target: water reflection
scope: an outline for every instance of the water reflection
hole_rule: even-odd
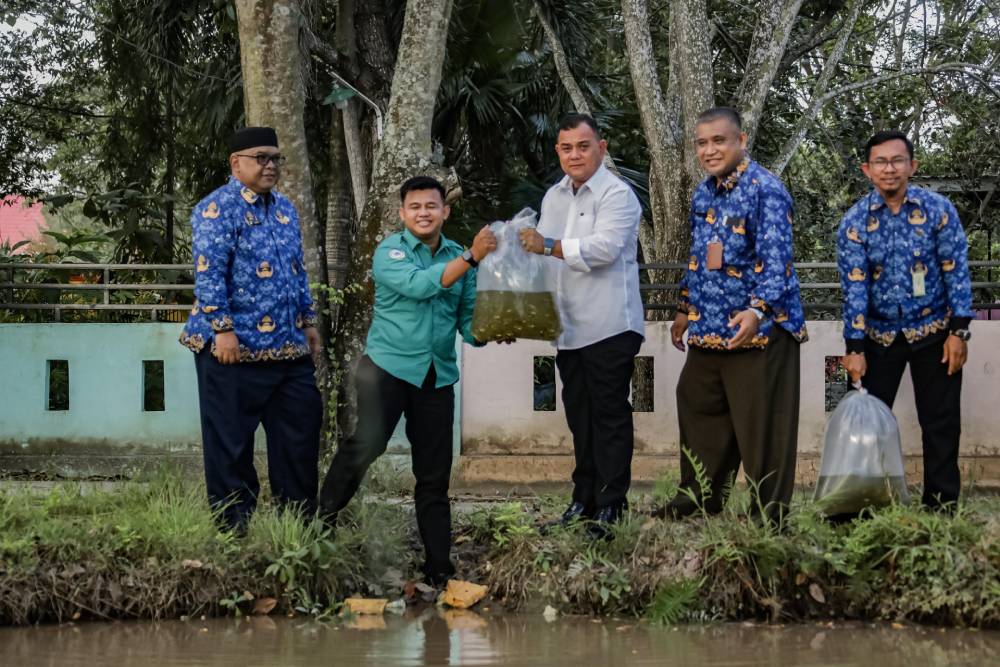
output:
[[[543,665],[550,667],[602,665],[768,665],[912,667],[995,664],[1000,651],[1000,633],[924,628],[837,624],[781,627],[731,624],[705,627],[659,628],[632,620],[604,621],[582,618],[563,618],[547,624],[540,615],[483,616],[474,612],[430,608],[400,616],[360,617],[345,625],[325,625],[306,620],[264,617],[181,622],[88,624],[0,630],[0,665],[40,667],[105,666],[294,665],[430,665]]]

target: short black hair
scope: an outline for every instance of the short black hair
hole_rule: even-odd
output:
[[[740,114],[735,108],[727,106],[717,106],[705,110],[698,114],[696,121],[696,125],[715,121],[721,119],[727,119],[739,129],[742,131],[742,119]]]
[[[891,130],[885,130],[875,133],[867,142],[865,146],[865,162],[867,163],[870,159],[871,151],[874,147],[890,141],[897,140],[903,141],[906,146],[910,160],[914,158],[914,147],[912,142],[905,133],[897,129]]]
[[[585,124],[591,128],[598,140],[603,139],[603,135],[596,121],[591,115],[573,112],[565,115],[560,119],[558,126],[558,131],[577,129],[580,125]]]
[[[441,195],[442,202],[446,201],[446,191],[443,185],[436,179],[432,177],[422,175],[412,177],[406,180],[402,185],[400,189],[400,202],[405,202],[406,196],[409,192],[436,189]]]

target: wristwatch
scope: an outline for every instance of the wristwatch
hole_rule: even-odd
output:
[[[960,340],[967,342],[971,339],[971,332],[967,329],[957,329],[950,331],[951,335],[957,336]]]
[[[543,245],[543,254],[546,256],[551,256],[554,248],[555,240],[550,238],[544,238]]]
[[[471,249],[466,249],[460,257],[466,262],[473,268],[477,267],[479,262],[475,259],[472,253]]]

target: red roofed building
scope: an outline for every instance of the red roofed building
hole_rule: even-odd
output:
[[[43,205],[39,203],[25,205],[22,197],[9,196],[0,201],[0,244],[6,244],[11,246],[23,240],[40,240],[42,231],[47,228],[42,212]],[[23,246],[15,252],[23,252],[27,249]]]

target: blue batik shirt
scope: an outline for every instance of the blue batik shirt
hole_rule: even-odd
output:
[[[195,275],[195,303],[180,338],[181,343],[198,353],[208,344],[214,346],[215,333],[234,331],[239,341],[240,357],[242,362],[292,359],[310,354],[303,329],[316,324],[316,312],[308,286],[297,212],[290,200],[276,192],[257,194],[232,176],[228,183],[211,193],[194,208],[191,218]]]
[[[724,350],[737,331],[728,327],[729,320],[737,313],[752,307],[765,312],[758,331],[747,347],[765,349],[774,326],[781,326],[800,343],[808,339],[796,272],[792,263],[792,199],[779,179],[747,156],[736,169],[721,181],[713,176],[702,182],[694,193],[691,214],[692,244],[688,267],[682,281],[678,310],[688,314],[688,344],[698,348]],[[723,248],[721,269],[709,269],[707,265],[708,244],[715,241],[721,242]]]
[[[838,265],[844,296],[844,334],[848,351],[863,352],[865,336],[887,348],[901,332],[908,343],[914,344],[938,332],[966,328],[973,315],[970,271],[967,258],[967,241],[956,210],[949,200],[936,193],[910,185],[899,213],[894,214],[876,190],[854,204],[841,221],[838,234]],[[923,295],[919,295],[919,280],[913,274],[923,274]]]

